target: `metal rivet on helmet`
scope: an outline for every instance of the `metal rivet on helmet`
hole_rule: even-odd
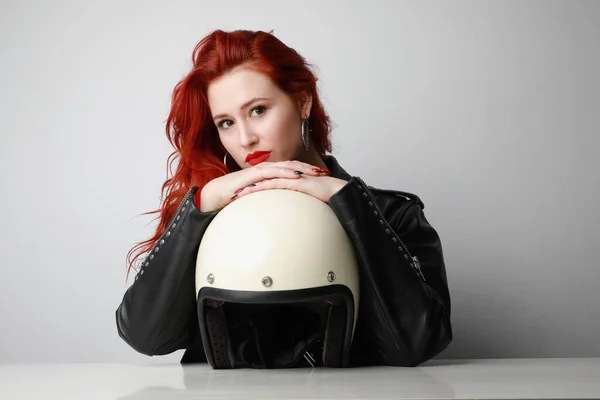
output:
[[[263,286],[268,287],[270,287],[272,285],[273,281],[271,277],[267,276],[263,278],[262,281]]]
[[[329,282],[333,282],[336,278],[336,276],[334,272],[330,271],[327,276],[327,278]]]
[[[214,276],[213,274],[209,274],[207,277],[207,281],[209,284],[213,284],[214,282]]]

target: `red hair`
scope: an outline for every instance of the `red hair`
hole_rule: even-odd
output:
[[[317,93],[317,78],[304,58],[270,33],[259,31],[254,32],[245,30],[226,32],[217,30],[202,39],[195,47],[192,56],[193,68],[174,88],[170,112],[166,124],[166,136],[175,149],[167,159],[167,178],[162,187],[161,193],[162,203],[160,209],[142,214],[158,214],[159,223],[153,237],[134,246],[127,254],[128,272],[139,257],[148,252],[163,233],[182,199],[191,187],[198,186],[200,191],[209,181],[231,172],[223,162],[225,151],[221,143],[208,106],[206,91],[211,82],[237,67],[245,67],[268,76],[282,90],[296,100],[307,94],[312,95],[312,106],[310,114],[311,137],[313,145],[321,156],[331,150],[330,135],[330,122]],[[178,161],[175,173],[170,176],[174,162]]]

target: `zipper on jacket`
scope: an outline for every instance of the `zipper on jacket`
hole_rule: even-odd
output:
[[[423,281],[427,281],[426,280],[422,271],[421,267],[420,262],[417,257],[418,256],[413,256],[412,259],[413,259],[414,267],[417,272],[417,274],[421,277]]]
[[[426,280],[424,275],[421,269],[421,266],[417,256],[412,256],[405,244],[404,244],[395,231],[389,224],[385,218],[374,196],[368,187],[363,180],[359,176],[357,178],[368,195],[372,203],[381,219],[399,244],[403,250],[408,255],[409,259],[409,264],[418,276],[425,282]]]
[[[156,243],[159,243],[162,238],[163,240],[163,238],[169,230],[169,228],[173,223],[177,223],[175,221],[181,210],[184,207],[186,198],[190,195],[190,193],[194,190],[195,186],[193,186],[193,187],[189,189],[182,199],[175,212],[171,218],[167,226],[167,227],[161,236],[157,241]],[[193,206],[194,199],[189,200],[191,201]]]
[[[190,194],[196,186],[189,189],[182,199],[175,212],[169,221],[165,230],[161,236],[157,240],[154,244],[152,249],[144,258],[141,263],[136,275],[136,281],[142,271],[144,267],[144,264],[149,261],[150,256],[154,253],[154,249],[159,242],[164,238],[169,230],[169,228],[176,219],[177,216],[185,204],[185,200]]]
[[[179,205],[169,223],[169,225],[173,222],[173,218],[175,218],[178,213],[179,213],[181,209],[185,204],[185,199],[188,197],[195,187],[194,185],[193,187],[189,189],[182,199],[182,200]]]

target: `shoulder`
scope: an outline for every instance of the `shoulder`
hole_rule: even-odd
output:
[[[410,192],[390,189],[378,188],[367,184],[358,176],[354,176],[350,174],[340,165],[335,157],[331,156],[326,156],[324,159],[325,163],[332,172],[334,177],[345,180],[352,186],[354,186],[361,191],[363,186],[368,188],[371,193],[379,200],[388,204],[392,203],[396,204],[400,203],[413,204],[417,204],[422,209],[424,208],[424,204],[418,195]],[[367,196],[366,191],[363,195]]]
[[[422,209],[424,209],[424,204],[418,195],[410,192],[403,191],[390,189],[380,188],[369,186],[369,188],[376,197],[383,200],[392,201],[397,201],[401,202],[417,204]]]

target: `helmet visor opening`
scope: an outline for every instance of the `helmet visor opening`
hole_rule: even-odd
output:
[[[211,295],[199,296],[198,308],[200,325],[207,357],[211,363],[211,355],[216,354],[220,357],[228,357],[223,362],[226,368],[239,368],[243,367],[260,368],[313,367],[328,364],[343,364],[348,355],[351,338],[354,314],[354,305],[352,296],[345,287],[334,288],[329,287],[320,293],[311,289],[300,291],[289,291],[294,293],[268,293],[256,294],[249,298],[244,298],[248,293],[221,291],[213,289]],[[218,330],[213,329],[214,325],[222,327]]]

